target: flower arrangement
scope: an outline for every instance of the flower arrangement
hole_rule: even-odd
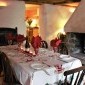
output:
[[[26,26],[29,27],[31,26],[32,21],[33,20],[27,17],[25,21],[26,21]]]
[[[32,22],[32,19],[28,19],[27,22],[29,24],[29,28]]]

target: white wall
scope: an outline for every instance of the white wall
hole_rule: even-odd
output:
[[[22,1],[4,1],[7,3],[7,7],[1,8],[0,9],[0,27],[9,27],[13,28],[17,27],[18,29],[18,33],[22,34],[26,34],[26,30],[24,29],[26,29],[25,22],[25,3]]]
[[[85,33],[85,0],[81,0],[80,4],[79,5],[74,12],[68,21],[65,26],[65,32],[74,32]]]
[[[64,6],[54,5],[47,4],[43,4],[45,5],[41,5],[40,10],[40,18],[39,16],[40,22],[40,32],[41,36],[44,40],[48,41],[49,44],[49,41],[57,36],[57,33],[64,30],[64,26],[71,15],[72,13],[68,10],[70,9]]]
[[[40,5],[40,14],[39,12],[40,16],[39,14],[40,29],[40,34],[43,39],[49,42],[50,40],[56,37],[58,32],[62,30],[63,30],[64,26],[68,19],[71,15],[73,13],[70,13],[68,8],[57,5],[43,4],[45,5]],[[25,19],[25,3],[22,1],[7,1],[8,5],[7,7],[0,9],[0,27],[11,27],[15,28],[13,27],[18,27],[18,33],[25,34],[26,34],[26,30]]]

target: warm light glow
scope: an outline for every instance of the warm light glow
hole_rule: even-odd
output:
[[[29,4],[25,4],[26,10],[31,9],[35,9],[39,8],[39,5]]]
[[[66,34],[64,30],[64,28],[61,28],[55,32],[54,35],[58,36],[56,35],[59,33],[66,35],[64,34]]]
[[[37,27],[36,26],[33,30],[33,36],[35,37],[39,35],[39,31]]]
[[[75,10],[75,8],[71,7],[70,9],[69,7],[69,10],[72,14]]]
[[[79,4],[79,2],[75,2],[73,3],[66,3],[65,6],[72,7],[77,7]]]
[[[62,20],[62,18],[59,18],[58,22],[56,24],[56,29],[58,27],[60,29],[58,29],[50,35],[49,36],[47,39],[49,42],[52,38],[53,39],[58,36],[56,35],[59,33],[61,33],[65,35],[64,28],[65,23],[67,22],[67,18],[65,17],[64,19],[64,16]]]
[[[57,35],[59,34],[57,33],[63,33],[61,34],[66,35],[65,30],[64,32],[64,28],[60,28],[60,29],[53,33],[54,34],[48,35],[50,36],[46,39],[49,41],[52,39],[55,39],[53,38],[58,37]]]
[[[59,29],[59,33],[61,33],[65,35],[66,34],[64,30],[64,28],[60,28],[62,29]]]
[[[37,20],[36,19],[32,19],[31,27],[37,27]]]
[[[64,18],[64,16],[62,20],[62,18],[59,18],[58,22],[56,24],[58,28],[63,28],[67,21],[67,17]]]
[[[7,3],[2,1],[0,1],[0,7],[8,6],[7,5]]]
[[[26,17],[32,19],[32,23],[31,23],[30,27],[39,27],[39,5],[29,4],[25,4],[26,10]],[[29,27],[29,24],[27,23],[28,19],[26,19],[26,26]]]

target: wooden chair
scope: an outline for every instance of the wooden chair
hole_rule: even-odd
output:
[[[41,48],[48,48],[48,43],[46,41],[42,40],[41,43]]]
[[[6,37],[7,43],[8,45],[12,45],[13,44],[14,36],[11,32],[9,33],[7,33]]]
[[[64,72],[64,76],[65,76],[64,84],[63,85],[81,85],[81,83],[83,79],[85,74],[85,66],[81,66],[81,67],[70,70]],[[68,78],[68,75],[71,75],[71,79],[70,82],[68,83],[67,78]],[[77,74],[77,76],[75,76],[75,72]],[[74,77],[76,77],[75,80],[73,80],[74,79]],[[74,84],[71,84],[74,83]],[[74,82],[73,82],[74,81]]]
[[[21,85],[19,81],[17,79],[14,71],[8,58],[4,52],[2,52],[2,62],[4,75],[4,80],[6,84],[7,85],[17,85],[15,84],[20,85]]]

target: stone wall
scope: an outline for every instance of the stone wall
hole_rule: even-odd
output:
[[[66,43],[69,53],[75,53],[73,54],[78,53],[84,53],[84,47],[85,37],[84,39],[85,34],[83,33],[78,33],[72,32],[68,32],[66,35]]]

